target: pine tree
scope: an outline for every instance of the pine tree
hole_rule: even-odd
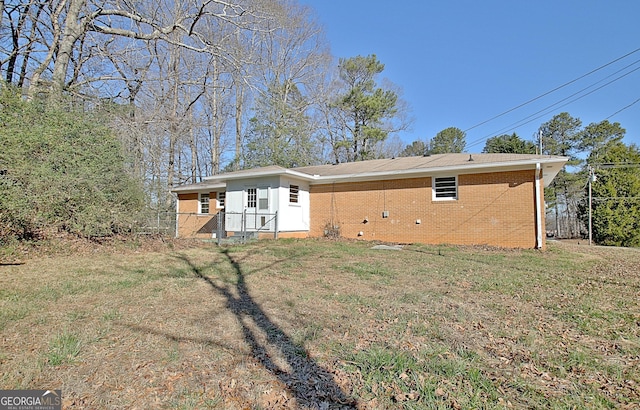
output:
[[[593,206],[592,204],[593,237],[596,244],[635,247],[640,247],[640,174],[637,169],[640,165],[640,151],[636,145],[626,145],[620,141],[614,141],[599,150],[593,152],[589,158],[589,162],[595,171],[596,179],[592,184]],[[588,208],[584,205],[581,209],[581,215],[585,222],[588,217]]]

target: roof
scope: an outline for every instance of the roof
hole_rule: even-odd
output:
[[[560,156],[525,154],[461,154],[453,153],[427,156],[382,159],[335,164],[288,168],[277,166],[262,167],[215,175],[205,178],[204,182],[176,188],[172,191],[194,191],[205,188],[224,186],[225,181],[280,175],[285,175],[307,181],[311,184],[316,184],[338,182],[404,178],[443,174],[459,174],[534,169],[539,163],[543,172],[545,185],[549,184],[566,163],[568,158]]]
[[[542,162],[561,163],[559,170],[568,159],[564,157],[527,154],[442,154],[426,156],[392,158],[355,162],[294,168],[296,171],[311,175],[315,175],[326,178],[344,176],[398,174],[396,173],[444,172],[461,171],[491,167],[490,168],[529,165]]]

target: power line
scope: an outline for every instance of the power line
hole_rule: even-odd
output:
[[[555,103],[545,107],[542,109],[528,116],[521,120],[515,122],[500,130],[494,132],[481,139],[481,141],[492,135],[512,130],[531,121],[524,121],[532,118],[532,121],[541,117],[541,116],[531,118],[539,114],[545,112],[542,116],[547,115],[546,111],[571,98],[587,90],[618,73],[640,62],[640,60],[638,60],[633,63],[586,87],[560,100]],[[566,104],[559,107],[558,108],[564,107],[566,105],[584,97],[636,71],[640,68],[639,67],[627,73],[626,73],[580,97],[573,100]]]
[[[479,123],[462,131],[466,132],[485,124],[496,119],[516,110],[556,91],[561,89],[582,79],[606,67],[639,51],[640,51],[640,47],[599,67],[577,78],[559,86],[542,94],[519,105],[501,113],[493,117]]]
[[[607,120],[621,112],[629,108],[640,101],[640,98],[639,98],[635,100],[635,101],[619,110],[609,116],[605,118]]]
[[[530,115],[521,120],[515,122],[502,129],[489,134],[467,145],[467,147],[475,146],[490,137],[501,133],[505,133],[511,131],[536,120],[543,117],[553,111],[550,109],[590,88],[617,73],[639,62],[640,60],[637,61],[587,87],[573,94]],[[640,70],[640,66],[590,91],[561,105],[554,109],[562,108],[591,94],[629,75],[636,71]],[[536,115],[541,113],[543,114],[536,116]]]

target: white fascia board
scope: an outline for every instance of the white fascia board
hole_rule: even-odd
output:
[[[273,176],[281,176],[285,175],[304,180],[311,181],[315,179],[315,177],[311,175],[289,169],[286,169],[281,169],[269,171],[252,171],[244,173],[237,175],[231,175],[227,176],[221,175],[206,177],[203,179],[208,180],[215,179],[219,181],[239,180],[246,179],[251,179],[268,177]]]
[[[312,175],[292,170],[288,169],[285,172],[286,175],[296,178],[301,179],[308,181],[312,181],[316,179],[318,177]]]
[[[208,184],[201,184],[195,185],[195,184],[176,187],[170,191],[176,193],[187,192],[207,192],[218,189],[226,187],[226,183],[222,182],[216,182]]]
[[[311,184],[317,183],[317,184],[337,182],[354,182],[381,179],[381,178],[394,179],[439,175],[455,175],[464,174],[481,173],[535,169],[537,164],[548,164],[552,168],[548,168],[544,171],[551,177],[545,179],[545,187],[550,183],[567,161],[567,158],[545,158],[541,157],[517,161],[513,161],[498,163],[485,163],[473,164],[470,160],[469,164],[427,168],[419,168],[406,170],[369,172],[363,173],[325,176],[314,176]]]

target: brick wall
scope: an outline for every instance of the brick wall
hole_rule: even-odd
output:
[[[458,199],[451,201],[432,201],[431,177],[409,179],[317,185],[311,185],[310,206],[311,224],[310,237],[324,236],[326,226],[338,226],[342,237],[405,243],[416,242],[434,244],[446,243],[453,244],[484,244],[503,247],[532,248],[536,246],[535,183],[535,172],[531,170],[465,175],[458,175]],[[383,218],[383,210],[388,212],[388,218]]]
[[[187,238],[212,238],[212,234],[217,228],[217,211],[215,207],[216,201],[216,192],[210,192],[210,214],[197,214],[199,197],[199,193],[192,193],[178,194],[179,207],[178,222],[178,237]]]

